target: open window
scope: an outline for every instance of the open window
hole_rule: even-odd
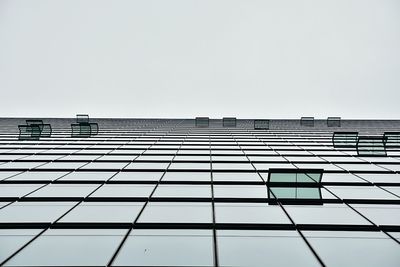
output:
[[[97,123],[90,122],[89,117],[88,115],[80,114],[78,114],[76,118],[77,123],[71,124],[71,129],[72,131],[71,136],[74,137],[88,137],[99,134],[98,133],[99,127]]]
[[[41,136],[42,137],[50,137],[52,132],[52,129],[50,124],[45,124],[44,125],[43,120],[33,119],[28,119],[30,120],[26,120],[26,125],[20,125],[18,126],[19,130],[19,140],[39,140]]]
[[[277,199],[281,202],[297,203],[312,204],[317,204],[322,203],[321,190],[321,182],[324,169],[269,169],[269,173],[267,183],[269,189],[268,194],[268,198]]]
[[[328,117],[327,120],[327,127],[341,127],[341,118],[339,117]]]
[[[385,156],[387,155],[384,140],[384,136],[360,136],[358,137],[357,148],[357,152],[358,156]]]
[[[195,122],[195,126],[198,127],[209,127],[209,117],[196,117]]]
[[[400,132],[385,132],[384,135],[384,143],[386,148],[396,148],[400,147]]]
[[[300,121],[300,125],[303,126],[310,127],[314,127],[314,117],[301,117]]]
[[[223,127],[236,127],[237,123],[237,119],[234,117],[224,117],[223,120]]]
[[[335,132],[333,133],[332,142],[334,147],[337,148],[354,148],[357,146],[358,136],[358,132]]]
[[[270,120],[254,120],[254,129],[257,130],[268,130],[269,128]]]

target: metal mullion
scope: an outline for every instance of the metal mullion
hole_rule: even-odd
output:
[[[214,266],[217,267],[219,266],[218,250],[217,237],[216,225],[215,210],[214,191],[214,182],[213,178],[212,159],[211,140],[211,137],[209,135],[209,142],[210,160],[209,158],[210,164],[210,168],[211,188],[211,200],[212,208],[213,228],[212,230],[213,234],[213,248],[214,262]]]

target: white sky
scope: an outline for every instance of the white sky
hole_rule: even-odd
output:
[[[93,117],[184,117],[207,116],[213,117],[234,116],[241,118],[298,118],[302,116],[356,118],[400,118],[400,1],[372,0],[278,0],[144,0],[140,1],[60,0],[35,1],[0,0],[0,116],[74,117],[76,113],[88,113]]]

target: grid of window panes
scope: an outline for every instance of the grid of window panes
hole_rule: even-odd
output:
[[[210,120],[209,128],[196,128],[193,120],[123,120],[111,119],[93,120],[99,123],[99,135],[87,138],[71,138],[70,125],[74,120],[62,119],[48,119],[53,127],[53,136],[35,141],[18,141],[17,125],[23,123],[23,119],[0,119],[0,265],[5,266],[340,266],[400,266],[400,149],[391,147],[386,157],[358,157],[354,148],[335,149],[332,145],[332,129],[325,127],[323,121],[316,120],[314,127],[301,127],[298,120],[271,120],[269,130],[254,130],[252,121],[239,120],[234,128],[222,127],[222,120]],[[268,176],[271,169],[295,170],[323,169],[322,182],[298,186],[268,183]],[[342,121],[341,129],[375,134],[400,129],[400,121]]]

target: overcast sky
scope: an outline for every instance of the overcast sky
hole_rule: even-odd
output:
[[[93,117],[184,117],[207,116],[213,117],[234,116],[241,118],[297,118],[301,116],[356,118],[400,118],[400,0],[368,0],[278,0],[271,1],[263,0],[161,0],[119,1],[48,0],[42,1],[0,0],[0,116],[74,117],[76,113],[88,113]]]

